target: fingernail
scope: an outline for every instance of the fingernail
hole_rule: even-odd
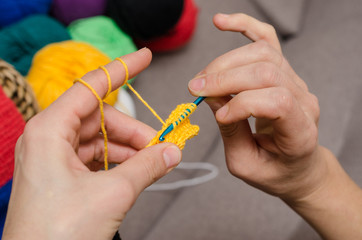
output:
[[[164,160],[167,167],[168,168],[170,168],[176,166],[181,160],[181,152],[179,148],[175,146],[170,146],[164,150],[163,155]]]
[[[195,78],[197,79],[192,79],[189,83],[188,85],[191,91],[193,91],[195,93],[199,93],[205,86],[205,79],[203,78]]]
[[[228,105],[224,105],[223,107],[219,109],[216,113],[216,118],[219,119],[224,119],[228,113],[229,109]]]
[[[206,74],[205,70],[200,71],[198,74],[196,74],[194,78],[196,78],[203,75],[207,75]]]

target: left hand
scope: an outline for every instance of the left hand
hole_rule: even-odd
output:
[[[106,126],[109,141],[108,148],[110,163],[122,163],[108,171],[94,172],[90,170],[99,170],[103,165],[103,156],[104,152],[103,137],[99,135],[100,129],[100,114],[96,98],[88,88],[77,82],[52,105],[29,121],[16,146],[13,186],[3,239],[80,239],[111,239],[129,210],[141,192],[148,186],[171,170],[181,159],[181,152],[174,144],[166,143],[143,149],[156,133],[152,128],[119,112],[109,105],[104,106]],[[151,52],[146,48],[122,57],[129,67],[130,77],[134,76],[147,67],[151,60]],[[94,70],[82,78],[93,87],[100,97],[104,97],[109,86],[103,70]],[[116,60],[106,65],[112,80],[112,89],[118,88],[124,81],[125,72],[121,63]]]

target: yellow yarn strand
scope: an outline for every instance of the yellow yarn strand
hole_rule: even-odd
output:
[[[94,91],[93,87],[86,82],[80,78],[78,78],[74,80],[74,83],[79,82],[83,84],[85,86],[92,92],[99,102],[99,106],[101,115],[101,130],[104,137],[104,166],[105,170],[108,170],[108,143],[107,132],[105,128],[104,111],[103,105],[103,101],[99,96],[95,90]]]
[[[198,134],[200,128],[196,125],[191,125],[188,117],[194,112],[197,107],[196,104],[192,103],[178,105],[174,111],[173,110],[168,119],[164,122],[160,116],[156,112],[140,95],[128,82],[129,73],[128,68],[125,62],[120,58],[115,58],[124,66],[125,72],[125,79],[123,85],[127,85],[128,87],[138,98],[153,114],[162,124],[163,126],[162,128],[146,147],[154,145],[160,143],[159,138],[164,131],[170,124],[174,124],[174,130],[167,134],[165,138],[165,142],[170,142],[176,144],[181,150],[185,147],[185,142]]]
[[[128,68],[125,62],[120,58],[115,58],[124,65],[125,73],[125,79],[123,85],[127,85],[128,87],[139,99],[154,115],[163,125],[162,128],[146,147],[148,147],[160,143],[159,138],[161,134],[165,131],[168,126],[172,124],[175,128],[170,133],[165,136],[165,142],[170,142],[176,144],[181,150],[184,148],[186,141],[192,138],[198,134],[199,130],[199,126],[190,124],[189,116],[196,110],[197,106],[193,103],[189,103],[178,105],[174,111],[172,111],[168,119],[164,122],[160,116],[156,112],[140,95],[128,82],[129,74]],[[104,112],[103,101],[92,87],[92,86],[80,78],[74,79],[74,83],[79,82],[85,86],[92,92],[99,102],[99,106],[101,115],[101,130],[104,137],[104,169],[108,171],[108,143],[107,132],[105,126]],[[108,70],[103,66],[98,67],[103,70],[107,77],[108,83],[108,90],[106,95],[110,94],[112,89],[112,85],[110,76]]]
[[[103,66],[98,67],[103,70],[105,72],[108,82],[108,90],[105,96],[106,97],[111,93],[112,89],[112,85],[110,76],[108,70]]]
[[[144,100],[141,96],[128,82],[129,73],[128,68],[125,62],[120,58],[115,58],[120,62],[121,62],[124,67],[125,71],[125,79],[123,85],[127,85],[127,86],[137,97],[153,114],[164,126],[165,122],[162,119],[152,107]]]

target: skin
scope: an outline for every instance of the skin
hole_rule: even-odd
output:
[[[140,193],[149,185],[170,171],[181,159],[181,153],[177,146],[167,143],[143,149],[156,133],[152,128],[121,113],[108,105],[104,109],[109,142],[109,162],[121,164],[111,170],[94,172],[102,167],[104,150],[103,138],[100,134],[100,114],[97,100],[90,90],[80,83],[76,84],[48,108],[30,120],[26,126],[24,133],[18,140],[15,155],[15,166],[12,191],[3,239],[36,239],[111,239],[128,211],[132,206]],[[123,57],[129,68],[131,78],[148,66],[151,60],[151,53],[147,48]],[[102,70],[96,70],[85,75],[82,79],[89,83],[102,98],[108,89],[106,76]],[[116,89],[122,84],[125,73],[121,62],[115,61],[106,65],[112,80],[112,89]]]
[[[304,218],[326,239],[362,239],[362,191],[347,175],[331,152],[318,144],[318,129],[319,107],[317,98],[309,92],[305,83],[293,70],[284,57],[275,31],[273,27],[244,14],[235,14],[229,15],[217,14],[213,19],[216,27],[223,31],[239,32],[250,39],[252,43],[229,52],[215,59],[189,83],[189,91],[196,96],[208,96],[207,102],[214,113],[221,132],[224,144],[226,161],[229,170],[234,176],[263,191],[279,197]],[[256,118],[256,132],[252,133],[247,119],[251,116]]]

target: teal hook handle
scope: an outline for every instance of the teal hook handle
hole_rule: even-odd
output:
[[[165,136],[171,132],[174,128],[174,125],[172,124],[170,124],[160,136],[159,138],[159,142],[160,140],[161,142],[165,140]],[[193,103],[197,106],[207,97],[198,97]],[[178,122],[176,122],[176,124],[177,126],[180,121],[181,123],[181,120]],[[189,112],[192,112],[188,109],[185,109]],[[180,116],[183,118],[184,120],[184,116]],[[186,114],[187,116],[187,113]]]

